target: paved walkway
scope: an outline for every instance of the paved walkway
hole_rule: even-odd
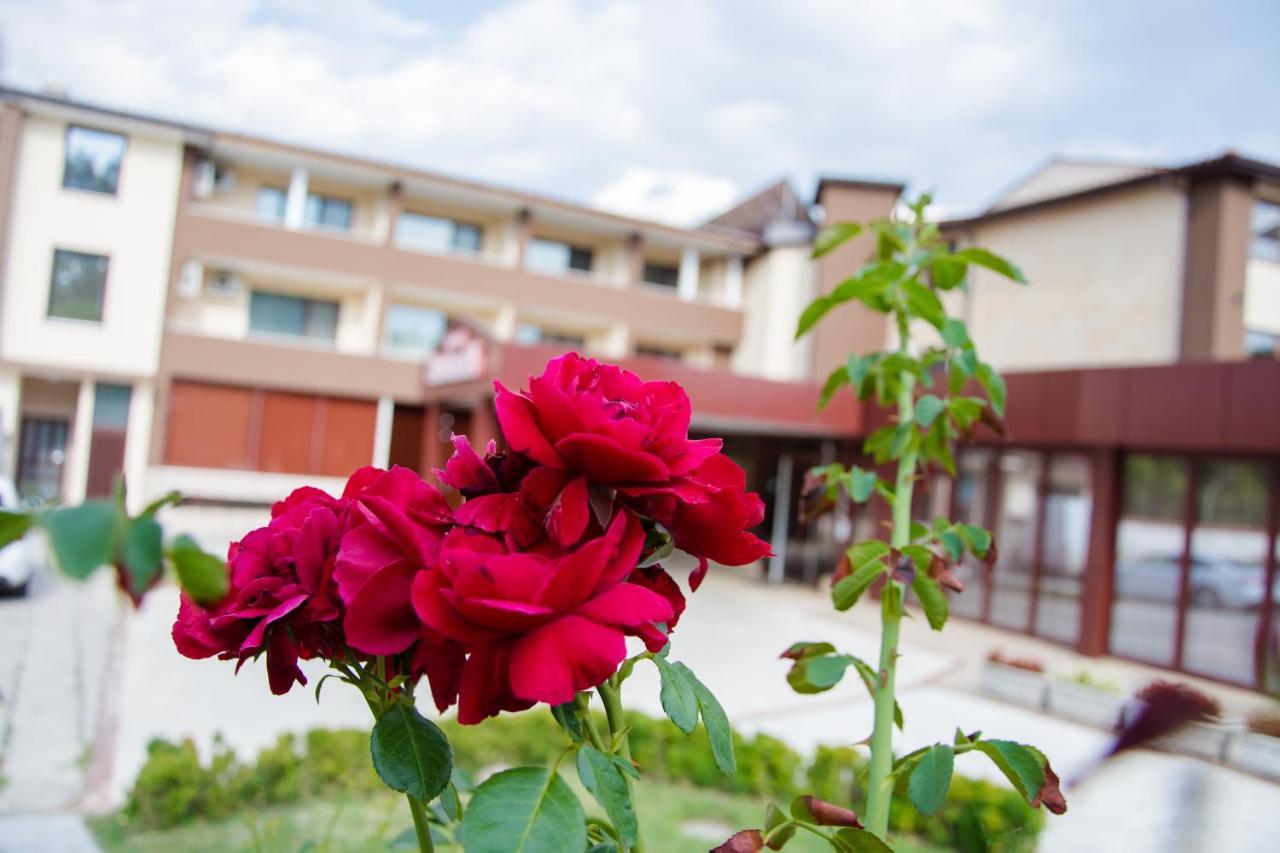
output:
[[[12,732],[2,765],[10,782],[0,794],[0,851],[51,848],[13,846],[27,814],[84,807],[99,811],[119,803],[144,759],[149,739],[191,737],[206,752],[218,732],[237,753],[248,757],[286,731],[300,732],[315,726],[368,726],[368,711],[352,688],[330,681],[317,705],[311,689],[296,689],[283,698],[270,696],[261,664],[247,664],[238,675],[222,660],[190,661],[175,654],[169,635],[177,599],[173,588],[159,589],[115,631],[110,579],[105,574],[86,587],[58,584],[26,603],[0,602],[0,648],[22,652],[0,655],[0,687]],[[820,743],[854,743],[871,731],[871,703],[855,678],[819,696],[796,696],[786,685],[780,652],[795,640],[825,640],[872,661],[877,656],[877,608],[863,606],[843,615],[831,611],[825,591],[761,585],[752,570],[718,570],[691,601],[675,637],[672,657],[685,661],[718,695],[735,724],[746,732],[765,731],[804,751]],[[1218,766],[1181,757],[1143,752],[1117,760],[1068,793],[1072,810],[1063,818],[1050,818],[1040,849],[1048,851],[1119,851],[1270,850],[1280,808],[1280,787]],[[1108,740],[1104,732],[991,700],[976,692],[978,664],[993,647],[1040,657],[1061,673],[1079,667],[1136,688],[1158,672],[1123,662],[1080,659],[1057,646],[961,621],[935,635],[920,618],[905,622],[899,681],[906,726],[895,738],[900,751],[951,737],[955,726],[1037,744],[1049,754],[1064,780],[1074,778],[1094,761]],[[627,705],[660,714],[656,673],[642,665],[627,686]],[[1232,711],[1258,704],[1258,696],[1213,685],[1208,688]],[[87,700],[100,691],[109,660],[118,660],[118,688],[101,707]],[[999,780],[1000,776],[980,756],[966,755],[958,761],[959,773]],[[102,733],[88,765],[88,798],[83,798],[86,749],[101,722]],[[305,667],[313,686],[325,669],[314,662]],[[112,638],[119,636],[120,654],[111,656]]]

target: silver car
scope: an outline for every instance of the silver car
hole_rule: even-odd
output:
[[[0,549],[0,595],[25,595],[33,577],[46,558],[44,540],[40,534],[31,534]],[[13,510],[23,506],[12,481],[8,478],[0,478],[0,509]]]

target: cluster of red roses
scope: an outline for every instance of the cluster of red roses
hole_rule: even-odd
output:
[[[497,384],[496,413],[510,451],[477,453],[465,436],[454,437],[455,453],[437,476],[464,498],[456,507],[408,468],[362,469],[353,474],[340,498],[305,487],[273,507],[271,521],[229,548],[230,590],[224,602],[206,609],[184,595],[172,635],[181,654],[195,658],[217,656],[242,662],[265,651],[271,691],[280,694],[305,681],[297,659],[364,660],[383,655],[392,674],[427,678],[441,711],[457,702],[463,724],[540,702],[561,704],[610,677],[625,657],[625,636],[639,636],[652,651],[661,649],[684,608],[684,598],[674,580],[652,560],[668,534],[676,547],[700,559],[689,585],[696,590],[710,561],[741,566],[768,554],[768,545],[748,531],[764,517],[759,496],[745,491],[745,473],[721,453],[720,439],[689,440],[690,406],[684,390],[674,382],[645,382],[625,370],[571,354],[555,359],[519,395]]]

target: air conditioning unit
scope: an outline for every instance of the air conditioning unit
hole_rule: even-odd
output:
[[[215,272],[210,276],[207,286],[207,291],[210,295],[227,297],[239,295],[244,289],[243,281],[239,275],[229,271],[220,270]]]
[[[204,275],[204,268],[202,262],[198,260],[188,260],[181,265],[176,290],[179,296],[185,298],[198,298],[202,290]]]
[[[213,195],[215,191],[226,191],[232,189],[236,184],[235,173],[230,167],[220,164],[209,158],[200,158],[195,165],[193,187],[193,194],[195,198],[206,199]]]

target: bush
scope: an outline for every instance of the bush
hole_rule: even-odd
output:
[[[287,734],[260,752],[252,764],[242,763],[219,741],[207,766],[201,763],[192,742],[154,742],[122,812],[129,824],[149,828],[169,827],[193,818],[222,819],[240,810],[291,803],[348,793],[371,795],[385,790],[372,769],[367,731],[316,729],[301,738]],[[783,806],[801,791],[840,805],[854,806],[864,801],[867,760],[862,753],[848,746],[820,746],[808,763],[777,738],[762,734],[749,737],[734,733],[738,773],[727,777],[717,769],[702,728],[687,737],[667,721],[638,714],[628,714],[633,759],[647,777],[774,800]],[[935,816],[920,816],[908,802],[904,778],[895,793],[891,828],[949,849],[1017,851],[1032,849],[1044,819],[1012,790],[955,775],[948,798]],[[480,774],[504,766],[549,763],[564,749],[565,735],[545,710],[492,718],[482,726],[460,726],[452,719],[440,723],[453,744],[455,766],[469,774]],[[596,717],[597,730],[606,730],[603,716]]]

